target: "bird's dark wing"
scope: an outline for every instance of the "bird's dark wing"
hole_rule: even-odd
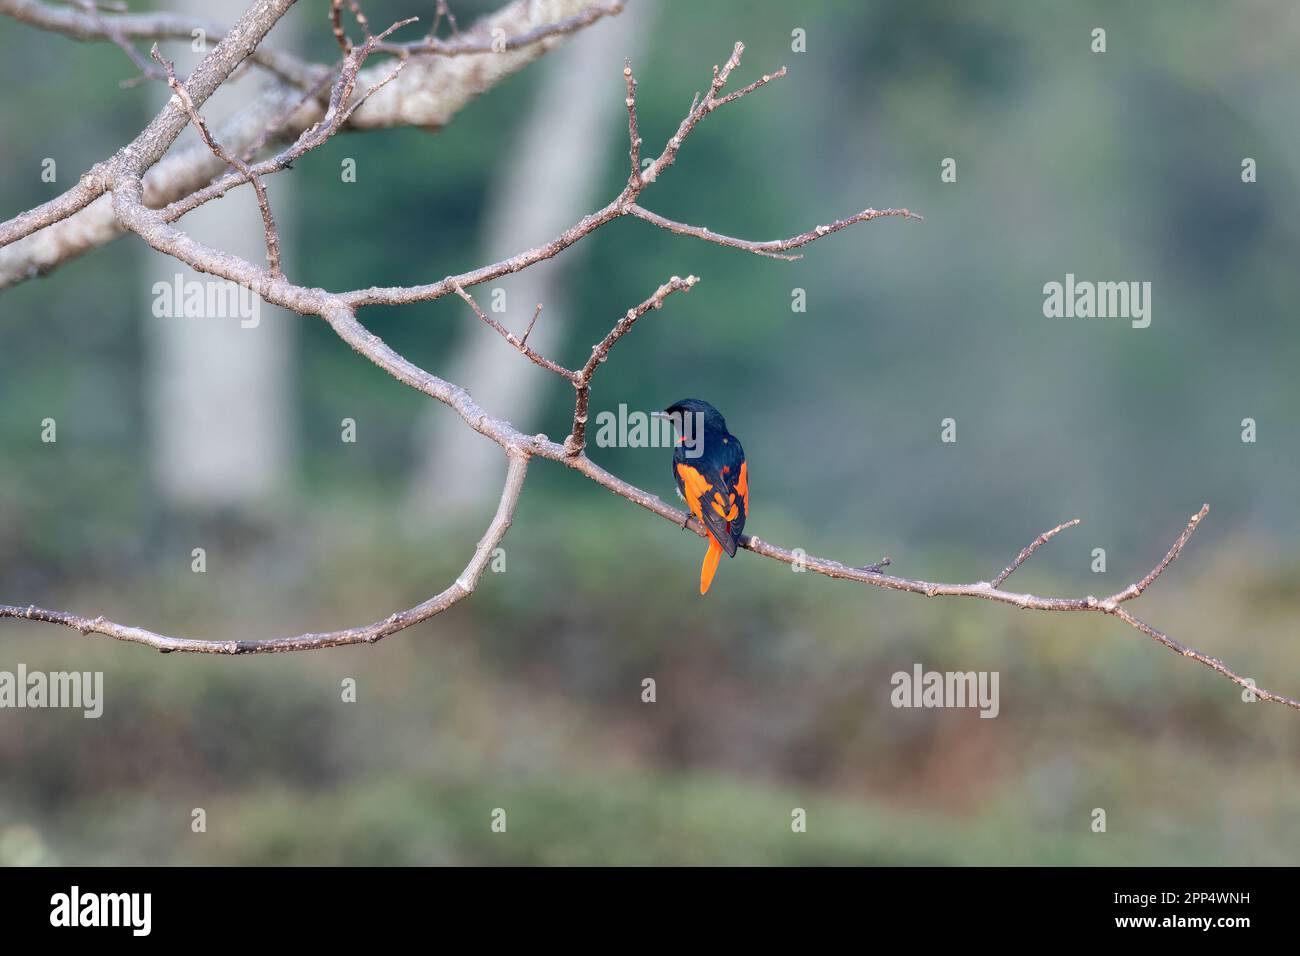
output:
[[[679,448],[674,455],[674,475],[679,492],[686,501],[693,515],[702,522],[729,556],[733,556],[743,529],[748,509],[748,479],[743,450],[734,437],[728,436],[723,440],[709,443],[705,454],[693,459],[687,457]]]

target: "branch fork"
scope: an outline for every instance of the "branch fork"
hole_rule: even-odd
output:
[[[279,270],[278,242],[268,203],[262,203],[269,264],[267,268],[201,244],[172,225],[182,214],[248,181],[264,200],[259,178],[282,169],[338,132],[361,102],[400,71],[405,59],[355,103],[351,98],[361,64],[370,53],[484,53],[483,38],[472,31],[441,41],[434,34],[447,9],[441,0],[431,33],[417,44],[389,45],[384,39],[407,20],[374,37],[354,0],[346,0],[367,38],[355,47],[340,28],[341,0],[333,0],[329,13],[345,55],[325,115],[277,158],[252,166],[218,144],[198,113],[205,100],[249,56],[293,0],[265,0],[248,11],[183,84],[159,55],[175,99],[128,148],[93,168],[67,193],[0,225],[0,246],[67,219],[110,190],[116,221],[156,249],[196,269],[254,288],[269,303],[324,319],[344,342],[398,381],[450,407],[466,425],[499,444],[508,464],[498,507],[465,568],[447,589],[418,605],[362,627],[264,640],[208,640],[168,636],[112,622],[28,605],[0,605],[0,618],[42,621],[168,651],[229,654],[286,652],[373,642],[439,614],[473,592],[512,519],[532,457],[555,461],[627,500],[702,536],[706,530],[690,515],[604,470],[583,453],[592,378],[618,341],[651,309],[661,308],[668,295],[693,289],[698,277],[673,277],[617,320],[579,369],[568,369],[526,345],[541,306],[519,337],[480,309],[468,289],[551,258],[615,218],[634,216],[665,230],[768,257],[791,259],[791,251],[852,225],[884,217],[920,219],[907,209],[869,209],[786,239],[758,242],[728,237],[703,227],[667,220],[636,201],[672,162],[702,117],[786,75],[783,67],[727,94],[723,92],[745,49],[739,42],[658,155],[642,170],[642,140],[636,108],[636,80],[629,62],[623,70],[629,133],[629,178],[619,196],[545,244],[471,272],[426,285],[333,292],[294,285]],[[464,389],[423,369],[399,354],[356,320],[358,307],[428,301],[454,293],[468,304],[477,317],[533,363],[571,382],[576,391],[572,431],[562,444],[523,432],[479,407]],[[972,597],[1031,610],[1097,612],[1113,616],[1184,657],[1191,657],[1263,699],[1300,710],[1300,701],[1259,688],[1218,660],[1186,646],[1130,614],[1125,605],[1145,592],[1177,558],[1208,511],[1208,505],[1195,514],[1162,559],[1145,577],[1105,599],[1042,597],[1003,589],[1011,575],[1055,536],[1079,523],[1072,519],[1036,537],[993,579],[954,585],[885,574],[890,558],[859,568],[783,549],[750,534],[739,542],[747,551],[829,577],[928,596]],[[196,126],[209,149],[235,170],[160,211],[144,204],[143,173],[159,160],[187,123]],[[578,29],[620,8],[616,3],[590,6],[583,15],[510,39],[520,45]],[[0,0],[0,10],[41,25],[33,0]],[[82,27],[94,20],[84,9]]]

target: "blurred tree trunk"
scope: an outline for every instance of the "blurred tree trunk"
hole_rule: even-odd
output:
[[[637,0],[598,28],[580,33],[534,68],[541,73],[535,103],[515,145],[497,171],[481,243],[483,261],[494,261],[547,240],[608,199],[599,191],[614,140],[627,140],[622,73],[625,58],[636,59],[651,31],[655,0]],[[419,427],[420,450],[409,497],[413,512],[427,522],[496,500],[502,463],[499,448],[463,426],[443,408],[432,404]],[[531,431],[545,390],[559,382],[553,375],[528,363],[474,318],[466,307],[464,345],[445,370],[448,379],[463,384],[484,407]],[[568,309],[565,294],[565,272],[581,262],[582,245],[551,261],[473,291],[485,311],[491,308],[494,289],[505,289],[506,312],[495,317],[521,335],[539,302],[545,307],[528,343],[556,358],[566,339]],[[616,156],[625,165],[625,151]],[[551,437],[561,441],[566,431]]]
[[[152,467],[160,493],[169,505],[200,509],[227,507],[254,509],[285,482],[295,457],[292,400],[292,353],[298,317],[258,301],[257,326],[244,328],[237,317],[158,317],[148,312],[145,340],[147,347],[146,403],[150,418]],[[263,228],[252,189],[244,187],[187,215],[179,225],[202,241],[258,262],[265,262]],[[201,110],[214,131],[266,78],[253,71],[225,86]],[[248,0],[178,0],[170,8],[230,24],[245,10]],[[174,283],[178,273],[184,283],[220,281],[194,273],[167,256],[150,252],[145,263],[149,288],[157,282]],[[269,178],[266,183],[282,240],[292,238],[292,176]],[[181,42],[164,45],[183,76],[203,57]],[[274,29],[274,42],[286,48],[293,47],[293,21],[287,17]],[[292,241],[286,249],[286,269],[292,274]],[[185,132],[185,141],[195,142],[193,129]]]

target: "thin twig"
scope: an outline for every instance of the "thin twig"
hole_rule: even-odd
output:
[[[76,5],[82,9],[104,36],[121,49],[139,70],[142,77],[148,79],[165,79],[165,75],[148,61],[116,26],[110,24],[100,15],[98,5],[92,0],[72,0]],[[124,85],[132,81],[122,81]]]
[[[572,381],[576,373],[544,357],[528,346],[496,320],[486,314],[478,305],[471,295],[458,286],[454,292],[465,301],[482,321],[495,331],[513,347],[535,364]]]
[[[625,101],[628,114],[630,171],[629,183],[639,186],[642,181],[640,149],[642,142],[639,132],[636,98],[636,90],[637,84],[629,60],[625,62],[624,74],[627,93]]]
[[[106,193],[112,183],[126,176],[139,176],[160,159],[190,120],[183,110],[174,111],[169,103],[133,141],[108,160],[96,164],[70,189],[61,195],[0,225],[0,248],[71,217]],[[245,12],[229,32],[204,59],[191,75],[185,86],[194,104],[200,107],[244,60],[254,55],[261,40],[291,5],[294,0],[269,0]],[[0,11],[26,21],[45,25],[38,15],[49,12],[27,0],[0,0]],[[31,12],[31,7],[39,8],[36,15]]]
[[[522,344],[526,344],[528,338],[537,322],[543,308],[542,303],[538,303],[536,307],[533,315],[523,335],[520,340]]]
[[[150,54],[164,69],[168,85],[179,99],[190,120],[209,149],[219,158],[239,171],[253,185],[263,222],[267,258],[272,278],[278,278],[282,276],[279,240],[278,232],[265,187],[260,179],[240,157],[227,151],[215,140],[184,85],[177,80],[172,62],[163,57],[155,43]]]
[[[857,569],[867,573],[878,573],[892,564],[892,559],[888,556],[884,556],[876,563],[869,565],[862,566]]]
[[[341,21],[341,12],[343,0],[331,0],[328,16],[330,21],[333,35],[344,56],[351,52],[352,45],[347,36]]]
[[[661,153],[642,175],[646,182],[654,182],[663,170],[673,163],[683,143],[696,126],[707,114],[756,90],[770,82],[786,75],[785,67],[763,76],[747,86],[721,99],[716,98],[728,81],[732,72],[739,66],[744,50],[744,44],[737,41],[730,56],[722,68],[714,67],[713,79],[707,94],[693,103],[692,107]]]
[[[435,15],[429,34],[430,38],[435,35],[442,20],[445,18],[450,26],[453,36],[459,36],[460,32],[458,26],[457,21],[446,0],[437,0]]]
[[[341,18],[341,10],[343,3],[347,3],[366,39],[370,39],[372,35],[370,30],[368,21],[357,0],[331,0],[331,5],[328,14],[334,36],[342,52],[345,56],[351,52],[352,45],[342,25]]]
[[[315,100],[331,85],[332,74],[324,73],[310,89],[305,90],[284,109],[253,138],[240,154],[246,163],[251,163],[254,159],[272,140],[281,135],[288,129],[298,111]],[[262,171],[254,168],[255,172],[262,176]],[[241,178],[240,182],[247,181]]]
[[[571,378],[576,390],[575,407],[571,432],[564,444],[567,455],[577,456],[585,449],[585,435],[589,408],[591,380],[598,366],[605,362],[614,344],[627,333],[638,319],[653,309],[661,308],[666,297],[676,291],[687,292],[699,282],[698,276],[690,275],[684,279],[674,275],[648,298],[621,317],[601,341],[594,346],[586,363]]]
[[[1197,514],[1193,515],[1184,531],[1174,543],[1161,561],[1147,576],[1115,595],[1110,600],[1116,603],[1122,603],[1137,597],[1147,589],[1165,569],[1175,561],[1203,518],[1208,514],[1209,505],[1205,504]]]
[[[210,42],[216,43],[230,34],[229,27],[191,15],[167,12],[128,13],[124,4],[102,2],[94,4],[95,10],[109,12],[112,16],[97,16],[85,6],[94,0],[70,0],[75,9],[60,9],[35,0],[0,0],[0,13],[35,27],[82,41],[108,40],[119,46],[132,40],[177,40],[192,41],[194,31],[201,31]],[[260,45],[249,57],[255,64],[290,84],[305,89],[313,83],[324,66],[306,62],[287,52],[268,45]],[[133,48],[128,52],[133,62],[152,78],[162,79],[162,74]]]
[[[376,287],[344,293],[342,297],[354,308],[369,305],[396,305],[435,300],[452,292],[458,287],[464,289],[514,273],[554,256],[603,226],[623,216],[634,216],[671,232],[692,236],[763,256],[787,260],[799,258],[785,253],[855,224],[886,217],[921,220],[920,216],[905,209],[868,209],[849,218],[818,226],[792,238],[760,242],[738,239],[664,218],[640,206],[636,200],[675,158],[685,140],[705,115],[785,74],[784,68],[769,74],[728,96],[716,98],[740,62],[744,46],[738,42],[723,69],[715,69],[707,97],[698,98],[662,151],[641,174],[641,143],[635,103],[636,80],[629,62],[623,69],[629,118],[629,158],[632,166],[628,182],[620,194],[602,208],[588,215],[549,242],[489,265],[430,284],[400,287]]]
[[[348,118],[378,90],[394,79],[405,65],[406,60],[399,60],[387,75],[354,100],[352,96],[359,71],[382,37],[414,21],[410,18],[394,24],[381,34],[354,48],[345,59],[332,88],[328,108],[320,120],[302,132],[294,143],[275,157],[249,167],[251,174],[259,177],[273,174],[292,167],[293,163],[310,151],[322,145],[347,123]],[[168,222],[174,222],[192,210],[248,181],[248,176],[243,170],[227,175],[165,207],[164,214]]]
[[[626,206],[626,213],[676,234],[690,236],[720,245],[738,249],[762,256],[789,261],[800,259],[801,255],[786,254],[788,250],[800,248],[815,240],[861,222],[867,222],[878,218],[895,217],[907,219],[922,220],[921,216],[904,209],[865,210],[853,216],[822,225],[790,238],[766,241],[750,241],[720,234],[703,227],[693,226],[668,219],[633,203]]]
[[[991,581],[991,587],[996,589],[1037,550],[1062,531],[1080,524],[1080,519],[1076,518],[1057,526],[1042,534],[1021,551],[1011,563]]]
[[[188,119],[178,110],[182,123],[172,128],[166,107],[145,132],[112,158],[95,164],[67,192],[0,224],[0,289],[43,274],[123,234],[107,203],[90,206],[128,166],[147,170],[157,163],[171,142],[166,133],[179,133]],[[168,13],[125,14],[110,21],[126,37],[136,39],[191,39],[192,30],[202,30],[215,45],[198,69],[202,88],[188,87],[199,108],[211,92],[207,85],[223,81],[247,57],[299,89],[312,90],[334,70],[321,64],[307,63],[263,43],[263,24],[277,20],[293,0],[266,0],[251,7],[232,28],[185,15]],[[386,125],[440,127],[483,89],[479,70],[463,69],[453,74],[438,73],[432,90],[433,76],[427,72],[403,80],[396,92],[351,123],[367,128]],[[108,39],[84,10],[54,8],[36,0],[0,0],[0,14],[80,40]],[[184,201],[209,152],[186,150],[162,163],[166,177],[151,177],[152,205]],[[511,0],[473,29],[487,31],[487,24],[502,22],[528,25],[515,35],[522,36],[537,28],[554,29],[539,20],[545,10],[529,0]],[[536,43],[512,57],[509,66],[495,70],[489,86],[544,54],[550,44]],[[229,124],[238,128],[243,116],[264,113],[272,100],[278,115],[282,91],[271,89],[239,113]],[[373,92],[394,77],[399,66],[381,81],[364,75]],[[11,249],[4,248],[48,228],[47,236]],[[209,200],[231,189],[229,179],[223,190],[204,193]],[[304,131],[309,121],[298,116],[295,134]],[[235,174],[233,183],[247,181]],[[378,68],[366,72],[382,75]]]
[[[386,43],[379,47],[381,52],[399,55],[437,55],[447,57],[482,54],[511,52],[551,38],[570,34],[590,26],[604,17],[621,13],[624,5],[622,0],[614,0],[606,3],[593,5],[574,15],[513,36],[494,36],[483,31],[461,34],[455,25],[455,21],[445,4],[439,3],[440,14],[446,16],[453,30],[453,40],[442,40],[433,35],[437,22],[427,36],[420,40],[407,43]]]

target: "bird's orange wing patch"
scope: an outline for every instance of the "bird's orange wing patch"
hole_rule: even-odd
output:
[[[713,487],[701,473],[691,466],[684,463],[677,463],[676,469],[683,483],[683,493],[692,513],[698,520],[703,521],[703,513],[701,503],[707,493]]]
[[[736,490],[741,497],[746,518],[748,517],[749,503],[749,496],[747,466],[747,461],[743,461],[740,466],[739,473],[736,484]]]

